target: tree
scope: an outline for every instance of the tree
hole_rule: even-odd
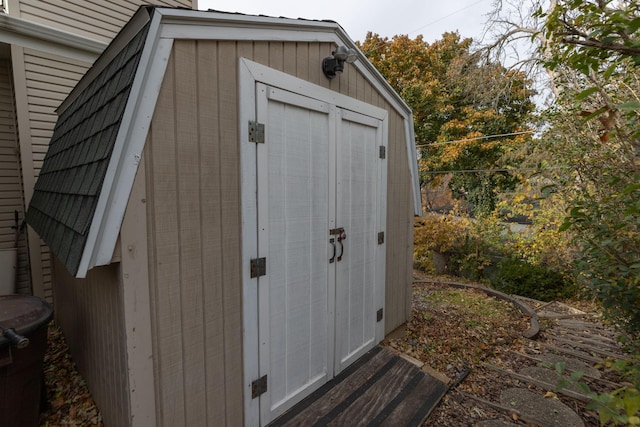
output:
[[[537,12],[545,20],[544,31],[551,44],[548,48],[551,55],[544,65],[557,73],[564,89],[551,116],[554,125],[548,135],[560,143],[549,148],[568,166],[571,173],[556,177],[556,182],[571,202],[563,229],[573,230],[583,254],[578,264],[581,279],[603,304],[609,317],[616,321],[634,336],[640,337],[640,203],[640,37],[640,5],[634,1],[559,1],[548,13]]]
[[[413,109],[416,141],[421,150],[421,185],[438,182],[442,172],[455,171],[504,169],[506,166],[517,166],[519,159],[512,158],[509,165],[502,162],[505,155],[526,140],[534,105],[530,98],[535,95],[523,73],[512,72],[497,64],[492,63],[481,65],[471,49],[472,39],[461,39],[457,33],[444,33],[441,39],[429,45],[421,36],[412,39],[405,35],[397,36],[390,40],[369,32],[360,47],[367,56],[394,88]],[[466,201],[478,215],[494,210],[498,191],[513,187],[517,179],[515,175],[504,172],[455,172],[449,184],[454,196]],[[487,135],[510,135],[499,140],[483,138]]]

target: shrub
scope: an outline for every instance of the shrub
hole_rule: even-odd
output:
[[[512,257],[506,257],[498,265],[498,269],[490,284],[497,290],[510,294],[515,294],[544,301],[558,300],[573,297],[576,293],[576,288],[571,281],[564,277],[561,273],[539,265],[534,265],[522,260]]]

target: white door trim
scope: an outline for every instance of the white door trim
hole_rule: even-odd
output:
[[[260,426],[260,414],[259,399],[251,399],[251,383],[260,375],[260,345],[258,333],[259,317],[258,302],[260,298],[257,285],[258,279],[250,277],[250,259],[260,257],[264,250],[257,240],[261,232],[258,228],[258,215],[263,214],[257,210],[259,194],[257,183],[266,178],[257,176],[256,163],[267,154],[265,145],[249,142],[248,121],[258,120],[256,91],[257,83],[261,83],[308,97],[314,100],[377,119],[383,122],[383,142],[386,146],[388,114],[385,110],[249,60],[240,57],[239,66],[239,90],[240,100],[239,123],[241,170],[242,230],[243,348],[243,359],[244,373],[243,390],[245,414],[245,426]],[[378,214],[380,231],[385,231],[386,201],[382,201],[380,208],[382,215]],[[385,266],[384,248],[380,248],[377,262],[383,278]],[[379,341],[383,338],[384,322],[379,322],[376,329],[376,336]],[[380,280],[381,292],[376,292],[378,298],[384,306],[384,280]],[[383,189],[386,189],[386,165],[383,169]],[[266,236],[260,236],[260,242],[267,242]],[[384,199],[387,195],[385,191],[380,193]]]

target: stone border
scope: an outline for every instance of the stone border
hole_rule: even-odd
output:
[[[430,283],[438,285],[445,285],[458,288],[479,290],[489,295],[506,301],[516,306],[524,315],[529,316],[529,321],[530,325],[529,329],[522,333],[525,338],[534,339],[538,336],[540,329],[538,315],[532,308],[527,305],[522,303],[509,295],[486,287],[475,285],[456,282],[449,282],[441,281],[420,279],[422,280],[413,280],[413,283]]]

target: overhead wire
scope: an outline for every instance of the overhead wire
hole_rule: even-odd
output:
[[[538,168],[506,168],[484,169],[478,169],[456,170],[451,170],[429,171],[423,171],[423,173],[428,174],[437,174],[460,173],[471,173],[494,172],[503,172],[526,171],[530,171],[537,172],[549,170],[554,170],[568,168],[565,166],[554,166],[542,169]]]
[[[458,143],[468,142],[470,141],[486,139],[502,137],[513,136],[525,134],[531,134],[537,132],[533,130],[528,130],[530,131],[526,131],[507,133],[501,134],[487,135],[479,137],[469,138],[465,139],[455,140],[440,142],[436,142],[421,144],[416,145],[416,148],[425,147],[444,145]]]

